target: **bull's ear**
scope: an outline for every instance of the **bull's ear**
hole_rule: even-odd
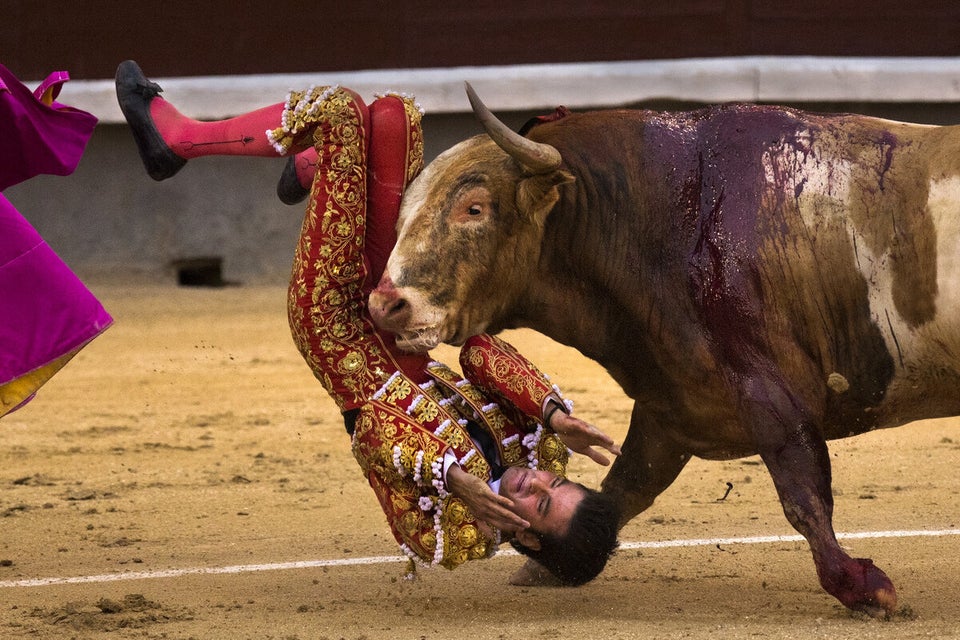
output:
[[[542,226],[549,212],[559,199],[559,185],[574,181],[574,176],[566,171],[557,170],[542,174],[538,174],[522,179],[518,185],[516,199],[517,208],[520,215],[539,226]]]

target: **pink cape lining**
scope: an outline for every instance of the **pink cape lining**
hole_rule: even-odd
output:
[[[0,196],[0,387],[80,349],[109,326],[113,320],[96,298],[5,197]],[[61,86],[69,77],[64,71],[52,74],[32,93],[8,70],[0,64],[0,139],[4,140],[0,154],[0,190],[39,174],[69,175],[76,168],[97,120],[93,115],[53,101]],[[50,105],[41,99],[46,91]]]

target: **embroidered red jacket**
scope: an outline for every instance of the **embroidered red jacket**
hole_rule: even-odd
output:
[[[474,420],[494,435],[503,464],[539,467],[563,475],[569,453],[557,436],[540,427],[546,398],[560,395],[537,369],[504,341],[488,336],[471,337],[462,350],[461,363],[465,378],[423,354],[408,354],[398,351],[391,335],[377,331],[366,310],[366,296],[378,279],[395,240],[394,229],[403,187],[421,170],[423,153],[419,111],[410,99],[388,95],[367,106],[353,92],[337,87],[322,87],[290,95],[282,126],[270,135],[282,147],[298,146],[310,134],[318,154],[318,169],[297,247],[288,298],[288,312],[293,338],[312,371],[343,411],[359,408],[352,449],[384,512],[395,538],[411,558],[452,568],[469,559],[489,557],[495,550],[495,542],[484,538],[466,504],[446,491],[442,474],[443,456],[450,451],[465,470],[487,480],[491,469],[466,432],[466,420]]]
[[[466,420],[474,420],[489,432],[497,445],[501,463],[506,466],[523,465],[564,475],[569,452],[557,436],[541,426],[543,404],[548,397],[560,398],[556,391],[534,367],[507,344],[492,336],[475,336],[466,343],[463,352],[482,362],[484,384],[495,385],[500,402],[492,402],[493,394],[436,361],[427,366],[433,380],[418,386],[399,372],[359,411],[354,438],[354,453],[378,497],[397,541],[410,557],[452,569],[465,561],[492,556],[498,543],[483,536],[467,506],[446,490],[443,477],[443,458],[448,453],[453,453],[461,467],[484,480],[490,480],[490,467],[467,433]],[[505,369],[490,369],[485,366],[493,362],[510,365]],[[513,377],[520,372],[531,377],[521,383]]]

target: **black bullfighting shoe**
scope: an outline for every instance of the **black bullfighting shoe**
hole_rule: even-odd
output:
[[[159,85],[147,79],[136,62],[127,59],[118,66],[115,78],[116,90],[119,106],[132,131],[140,155],[147,172],[154,180],[161,181],[173,176],[188,162],[173,152],[163,139],[156,127],[150,112],[150,103],[162,90]]]
[[[310,190],[302,186],[298,178],[296,171],[296,154],[289,157],[277,185],[277,195],[282,202],[288,205],[294,205],[303,201],[309,195]]]

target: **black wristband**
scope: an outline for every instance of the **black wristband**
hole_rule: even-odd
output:
[[[543,423],[545,426],[549,426],[550,420],[555,411],[559,410],[565,413],[567,413],[566,409],[561,403],[556,400],[552,398],[548,400],[548,405],[546,410],[544,414],[544,419]]]

